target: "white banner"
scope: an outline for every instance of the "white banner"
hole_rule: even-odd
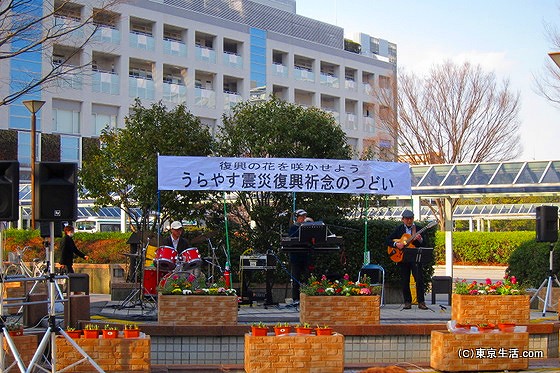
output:
[[[158,190],[167,190],[204,191],[208,190],[221,191],[258,191],[281,192],[306,192],[395,195],[411,195],[411,178],[409,165],[405,163],[326,159],[278,158],[237,158],[215,157],[158,156]]]

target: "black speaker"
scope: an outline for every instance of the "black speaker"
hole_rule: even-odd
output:
[[[15,161],[0,161],[0,221],[14,221],[19,219],[19,162]]]
[[[558,239],[558,206],[537,206],[536,209],[536,242],[556,242]]]
[[[37,221],[75,221],[77,218],[77,164],[64,162],[42,162],[37,164],[35,171],[35,213]]]

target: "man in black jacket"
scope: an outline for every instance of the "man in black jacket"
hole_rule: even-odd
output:
[[[418,305],[419,309],[427,310],[428,308],[425,303],[423,271],[421,263],[401,261],[397,263],[401,278],[401,285],[404,301],[404,305],[403,309],[411,309],[412,299],[410,284],[410,275],[413,275],[416,285],[416,290]],[[414,238],[408,243],[413,247],[421,247],[426,245],[426,241],[425,236],[417,233],[420,229],[414,224],[414,215],[412,211],[408,210],[403,210],[402,217],[403,224],[396,227],[392,234],[386,240],[387,246],[400,250],[405,249],[405,241],[404,237]]]

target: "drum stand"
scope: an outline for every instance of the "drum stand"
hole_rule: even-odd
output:
[[[214,277],[215,279],[215,269],[217,268],[218,271],[220,276],[223,275],[223,270],[219,263],[216,253],[217,248],[213,246],[211,241],[208,237],[208,243],[209,247],[211,250],[212,254],[211,258],[211,262],[204,261],[210,265],[210,274],[207,278],[206,280],[210,282],[215,282]],[[227,258],[227,254],[226,252],[226,256]]]
[[[146,297],[145,299],[146,290],[144,287],[144,273],[143,269],[145,261],[147,248],[149,245],[149,238],[148,238],[146,246],[143,247],[134,269],[136,276],[134,276],[134,286],[133,290],[121,303],[117,308],[121,310],[125,308],[133,308],[139,305],[143,311],[145,309]],[[149,309],[154,311],[155,307],[155,298],[150,295],[148,301],[150,306]],[[157,269],[159,272],[159,263]]]

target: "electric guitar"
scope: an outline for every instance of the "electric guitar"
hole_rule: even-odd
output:
[[[424,227],[417,231],[414,237],[407,233],[403,234],[400,239],[394,239],[393,242],[400,242],[404,244],[403,248],[401,249],[392,246],[388,246],[388,254],[391,260],[397,263],[402,261],[404,256],[404,252],[403,252],[405,248],[416,248],[411,243],[418,234],[422,234],[426,230],[438,224],[437,220],[436,220],[429,223]]]

